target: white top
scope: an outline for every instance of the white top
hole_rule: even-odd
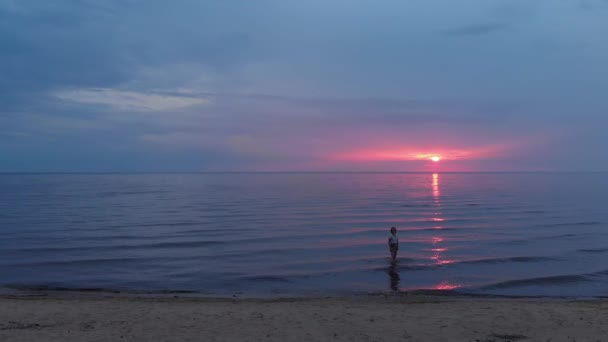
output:
[[[392,234],[391,233],[389,239],[391,244],[398,244],[399,242],[398,237]]]

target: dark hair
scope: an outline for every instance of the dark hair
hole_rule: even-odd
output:
[[[396,227],[392,226],[394,227],[391,227],[391,233],[394,229],[396,232]]]

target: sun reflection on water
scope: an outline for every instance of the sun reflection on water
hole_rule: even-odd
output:
[[[456,260],[445,259],[444,252],[448,251],[447,247],[441,245],[445,239],[443,236],[431,236],[431,244],[433,245],[432,252],[430,259],[435,265],[444,265],[456,262]],[[432,191],[433,201],[436,208],[434,215],[431,219],[434,222],[440,223],[445,221],[441,209],[441,199],[440,178],[438,173],[434,173],[432,176]],[[444,229],[444,225],[439,224],[433,227],[437,231],[437,235]]]
[[[432,247],[426,250],[432,252],[422,257],[430,261],[434,265],[442,266],[458,262],[454,259],[448,259],[445,254],[449,249],[445,244],[446,240],[445,233],[445,223],[446,219],[443,213],[442,202],[442,195],[440,185],[440,175],[433,172],[431,182],[432,206],[433,208],[429,216],[423,217],[423,221],[429,222],[433,222],[433,233],[427,241]],[[399,260],[391,262],[388,272],[390,283],[390,289],[394,291],[398,291],[400,287],[400,281],[399,268],[398,264]],[[429,288],[436,290],[452,290],[461,286],[448,281],[444,281],[437,285],[431,285]]]
[[[433,198],[435,203],[439,204],[440,202],[441,190],[440,192],[439,174],[435,172],[432,176],[432,184]]]

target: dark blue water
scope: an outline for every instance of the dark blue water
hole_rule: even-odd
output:
[[[467,293],[564,296],[608,296],[608,174],[536,174],[81,174],[0,175],[0,285],[6,288],[107,289],[126,291],[193,291],[205,294],[286,295],[330,294],[422,289],[454,290]],[[398,263],[391,264],[386,242],[390,225],[398,226],[401,245]]]

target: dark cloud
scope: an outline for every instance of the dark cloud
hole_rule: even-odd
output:
[[[222,11],[229,11],[229,6],[213,5],[197,5],[197,1],[185,1],[180,8],[160,1],[94,1],[70,0],[43,2],[25,0],[17,2],[0,3],[0,95],[5,103],[23,103],[24,97],[31,99],[44,97],[46,91],[68,87],[78,88],[89,87],[113,87],[135,79],[143,67],[155,68],[183,63],[203,65],[216,70],[225,71],[254,58],[256,54],[246,53],[252,42],[245,29],[211,19],[222,16]]]
[[[17,104],[23,101],[32,102],[44,96],[43,92],[56,87],[69,86],[81,87],[94,86],[109,86],[128,80],[129,68],[116,52],[112,34],[107,28],[116,23],[114,18],[98,11],[92,11],[81,2],[73,1],[65,3],[75,7],[50,6],[46,5],[38,6],[30,1],[18,2],[17,8],[5,7],[0,6],[0,43],[3,47],[0,57],[0,96],[5,101]]]

